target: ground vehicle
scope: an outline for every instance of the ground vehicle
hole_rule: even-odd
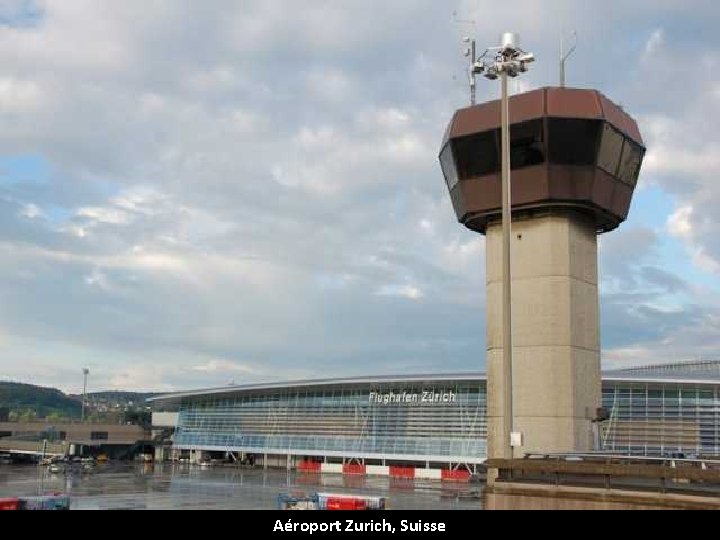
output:
[[[70,510],[70,498],[66,496],[58,494],[54,494],[40,497],[27,497],[7,499],[0,499],[0,510],[8,510],[12,511],[23,510]]]
[[[339,510],[343,511],[354,510],[385,510],[387,505],[387,501],[385,497],[361,495],[323,493],[317,493],[310,495],[299,493],[292,493],[278,495],[278,507],[282,510]]]
[[[278,508],[281,510],[320,510],[317,495],[308,496],[304,494],[280,494],[278,497]]]
[[[13,511],[20,510],[20,499],[16,498],[8,498],[6,499],[0,499],[0,511]]]

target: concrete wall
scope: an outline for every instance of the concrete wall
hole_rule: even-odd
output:
[[[47,422],[1,422],[0,431],[12,432],[14,437],[39,435],[52,428],[55,433],[66,432],[65,440],[72,442],[84,444],[132,444],[139,440],[149,439],[150,435],[142,427],[112,424],[65,423]],[[92,432],[104,432],[108,433],[108,439],[103,441],[92,441]]]
[[[151,423],[153,428],[173,428],[177,426],[179,418],[179,413],[175,412],[152,412],[152,419]]]
[[[516,458],[527,452],[587,451],[592,448],[592,419],[601,402],[597,252],[597,240],[593,223],[578,214],[540,216],[513,222],[512,238],[513,396],[514,428],[523,434],[523,446],[515,450]],[[488,411],[488,454],[490,458],[503,457],[503,417],[502,357],[503,353],[502,304],[502,227],[497,223],[487,230],[487,313]]]

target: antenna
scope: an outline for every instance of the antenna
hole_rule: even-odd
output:
[[[465,49],[465,56],[469,58],[470,65],[468,70],[468,74],[470,90],[470,102],[471,106],[476,105],[476,78],[475,63],[477,58],[476,45],[476,41],[467,37],[463,38],[463,43],[469,43],[470,47]]]
[[[458,17],[457,10],[453,11],[453,21],[458,24],[466,24],[474,26],[472,27],[476,26],[477,22],[477,21],[473,19],[459,19]]]
[[[577,31],[573,31],[571,35],[572,35],[573,43],[570,49],[565,53],[564,46],[564,36],[561,32],[560,45],[560,87],[564,88],[566,84],[566,64],[567,60],[571,57],[576,50],[578,44]]]
[[[462,43],[469,45],[464,51],[464,56],[469,58],[469,62],[468,77],[470,89],[470,102],[471,106],[476,105],[476,77],[477,73],[475,69],[475,64],[477,60],[476,44],[476,40],[466,36],[462,38]],[[472,25],[474,30],[477,21],[468,19],[459,19],[457,15],[457,11],[453,11],[453,21],[457,24]]]

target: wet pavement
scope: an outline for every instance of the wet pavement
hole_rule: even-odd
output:
[[[153,465],[131,464],[107,464],[96,466],[92,472],[78,470],[51,475],[47,467],[12,465],[0,465],[0,498],[44,495],[54,493],[62,493],[71,496],[71,509],[131,509],[144,510],[167,509],[186,510],[207,509],[246,510],[272,510],[277,508],[277,498],[280,493],[299,493],[312,494],[318,492],[371,495],[387,497],[389,509],[405,510],[445,509],[452,510],[477,510],[482,508],[482,486],[475,484],[448,484],[430,481],[332,475],[310,475],[274,470],[241,469],[232,467],[215,467],[204,469],[196,466],[164,464]]]

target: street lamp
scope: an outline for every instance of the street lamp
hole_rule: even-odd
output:
[[[84,422],[85,413],[86,399],[87,381],[87,377],[89,373],[89,369],[83,367],[83,371],[82,369],[84,379],[83,386],[83,396],[81,414],[81,422]]]
[[[511,257],[510,251],[511,243],[511,166],[508,87],[508,77],[514,78],[528,71],[528,65],[536,60],[534,55],[522,50],[519,45],[519,35],[514,33],[504,33],[502,37],[502,46],[488,49],[474,64],[473,73],[477,75],[483,75],[490,80],[501,79],[502,87],[501,122],[501,139],[502,155],[501,159],[502,181],[503,268],[503,360],[502,365],[503,387],[503,455],[507,458],[513,458],[513,447],[522,446],[522,436],[514,432],[512,382],[513,378],[512,367]]]

